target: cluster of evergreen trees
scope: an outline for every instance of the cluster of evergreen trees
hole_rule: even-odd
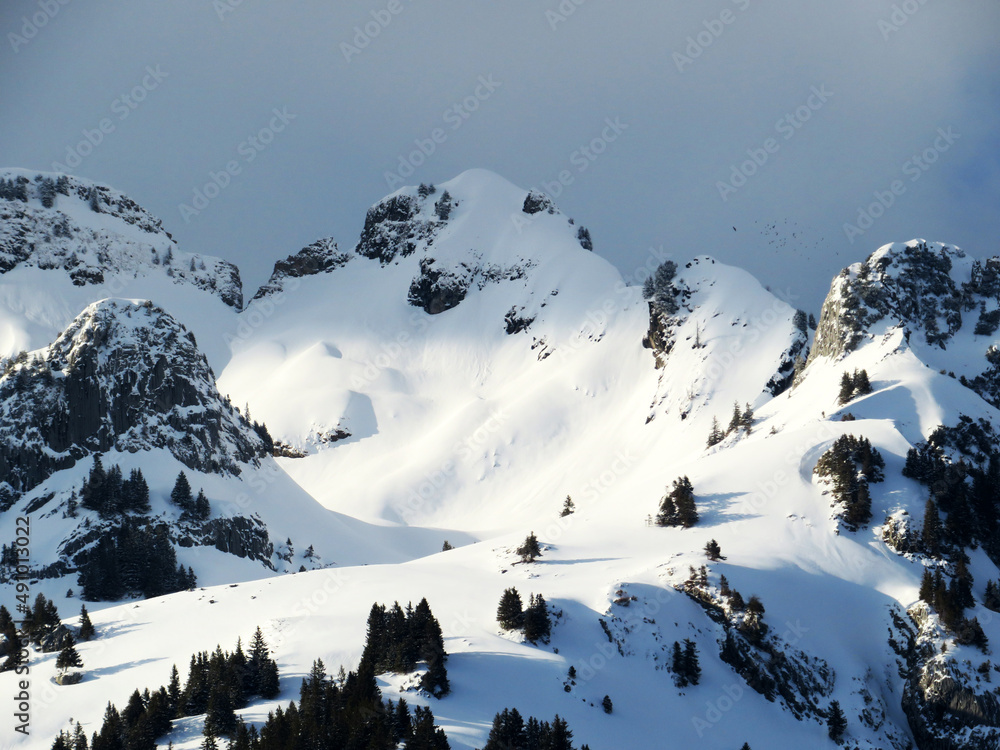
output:
[[[150,510],[149,489],[140,469],[133,469],[127,479],[123,478],[122,469],[116,464],[109,469],[105,470],[100,454],[95,454],[92,468],[80,492],[80,504],[86,509],[96,511],[105,518],[128,513],[146,513]],[[70,499],[68,512],[70,516],[75,516],[75,497]]]
[[[955,569],[955,576],[946,584],[941,568],[937,567],[933,573],[925,567],[919,592],[920,599],[928,604],[939,614],[942,624],[954,634],[957,642],[963,645],[973,645],[985,651],[988,643],[987,638],[976,616],[968,620],[964,615],[965,609],[973,607],[975,603],[972,590],[973,578],[968,568],[964,556],[959,556]]]
[[[25,177],[20,176],[10,180],[0,179],[0,199],[7,200],[18,200],[26,203],[28,199],[28,191],[27,189],[29,182]]]
[[[939,559],[978,541],[995,562],[1000,561],[1000,452],[991,446],[978,464],[971,464],[962,459],[955,463],[946,460],[943,449],[947,433],[940,427],[926,443],[920,443],[908,451],[903,474],[927,486],[930,494],[926,508],[924,526],[926,531],[921,534],[922,552]],[[941,521],[941,513],[947,514],[945,520]]]
[[[827,717],[827,728],[830,739],[839,744],[840,743],[847,728],[847,721],[843,711],[838,701],[835,700],[831,702]]]
[[[251,697],[274,698],[278,693],[278,672],[276,663],[269,657],[269,650],[258,627],[254,636],[250,653],[245,655],[239,641],[234,652],[225,654],[219,647],[210,655],[206,652],[192,656],[188,680],[182,689],[176,665],[172,670],[169,683],[153,692],[135,690],[124,709],[120,711],[109,702],[101,728],[95,732],[88,744],[86,735],[78,723],[74,732],[60,732],[52,746],[52,750],[155,750],[157,738],[169,732],[172,719],[205,713],[205,731],[207,736],[215,737],[224,732],[235,733],[239,725],[234,709],[245,707]]]
[[[1000,585],[993,580],[989,580],[986,585],[982,602],[984,607],[995,612],[1000,612]]]
[[[55,199],[57,191],[56,182],[50,178],[40,176],[36,178],[38,196],[44,208],[52,208],[55,204]],[[68,182],[64,176],[59,178],[63,188],[61,192],[68,194],[66,187]]]
[[[575,750],[572,742],[573,734],[565,720],[556,715],[551,723],[530,717],[525,721],[516,708],[506,709],[496,714],[487,741],[482,750]],[[589,745],[583,745],[580,750],[589,750]]]
[[[672,315],[678,311],[678,304],[676,300],[677,290],[672,282],[676,275],[677,269],[676,263],[670,260],[666,260],[658,266],[655,272],[643,282],[643,296],[660,315]]]
[[[516,588],[512,587],[505,590],[501,597],[497,611],[497,620],[502,628],[508,630],[520,630],[524,633],[525,639],[533,643],[540,641],[545,641],[551,636],[551,622],[546,601],[542,595],[531,594],[529,598],[529,606],[525,609],[520,595]]]
[[[688,639],[684,639],[683,646],[677,640],[673,643],[671,668],[674,675],[675,685],[679,688],[699,684],[701,673],[696,644]]]
[[[56,606],[54,602],[46,597],[43,593],[39,593],[36,597],[32,606],[28,612],[24,614],[21,630],[30,640],[35,641],[51,632],[60,625],[61,619]],[[10,614],[4,609],[0,614],[0,620],[5,621],[10,618]]]
[[[869,380],[868,372],[864,369],[855,369],[852,374],[845,371],[842,375],[840,390],[838,398],[838,403],[842,405],[846,404],[858,396],[870,394],[873,390]]]
[[[357,672],[343,673],[336,679],[328,678],[322,660],[315,660],[309,675],[302,681],[299,704],[291,701],[286,709],[279,708],[270,714],[259,731],[242,723],[238,724],[229,745],[229,750],[286,750],[302,748],[355,748],[367,750],[397,750],[402,742],[406,750],[449,750],[449,744],[443,730],[435,726],[433,713],[429,708],[417,707],[412,715],[405,700],[383,702],[374,674],[369,666],[362,665]],[[207,735],[202,746],[206,750],[219,750],[213,735]]]
[[[0,666],[0,672],[12,670],[21,663],[22,651],[25,645],[24,640],[37,643],[58,628],[61,621],[55,603],[39,592],[33,604],[24,615],[19,630],[9,611],[4,605],[0,605],[0,634],[6,638],[8,645],[8,656]],[[75,649],[75,643],[71,635],[63,639],[60,655],[57,659],[57,668],[63,669],[73,666],[83,666]],[[81,624],[79,636],[81,640],[90,640],[94,635],[94,628],[84,605],[81,609]]]
[[[178,564],[166,524],[139,523],[135,518],[124,517],[117,526],[105,533],[93,546],[79,552],[75,559],[79,571],[78,583],[82,589],[82,597],[88,601],[115,600],[127,595],[141,595],[148,598],[195,587],[197,581],[193,570]]]
[[[742,615],[742,619],[736,628],[752,641],[757,642],[767,633],[767,625],[762,621],[765,610],[764,606],[758,596],[752,595],[746,601],[739,591],[731,587],[725,575],[721,575],[719,586],[721,596],[725,599],[733,613]],[[707,588],[707,568],[703,565],[697,574],[693,568],[686,587],[689,591],[693,587]]]
[[[884,460],[865,437],[859,438],[852,435],[842,435],[819,459],[814,470],[816,474],[831,481],[834,500],[845,505],[840,517],[849,528],[856,530],[866,525],[871,520],[871,500],[869,484],[883,481]]]
[[[358,673],[413,672],[419,662],[425,662],[428,668],[421,680],[420,687],[436,697],[441,697],[450,691],[445,663],[447,659],[441,628],[424,597],[415,608],[410,605],[404,610],[396,601],[391,608],[374,603],[368,618],[366,641]]]
[[[673,487],[661,500],[659,511],[656,517],[656,524],[660,526],[677,526],[689,528],[697,524],[699,517],[697,511],[692,484],[686,475],[674,480]]]
[[[720,426],[718,419],[714,417],[706,443],[709,448],[721,442],[731,434],[738,433],[741,429],[746,434],[750,434],[753,427],[755,416],[751,406],[748,402],[742,410],[737,402],[734,402],[732,415],[727,429],[723,431]]]
[[[184,472],[180,471],[170,496],[172,502],[182,510],[181,520],[194,520],[203,521],[209,517],[211,510],[210,504],[205,495],[203,490],[199,489],[197,497],[193,496],[191,486]]]
[[[449,192],[446,189],[442,194],[441,198],[435,203],[434,209],[435,213],[439,220],[443,221],[447,221],[454,206],[453,200]]]

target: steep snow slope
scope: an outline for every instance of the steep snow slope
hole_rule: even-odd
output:
[[[375,527],[323,509],[277,467],[270,455],[270,439],[218,394],[213,374],[190,333],[169,314],[147,301],[109,299],[89,305],[50,346],[5,363],[0,379],[0,432],[0,533],[5,545],[16,537],[17,517],[32,516],[31,575],[51,580],[49,596],[59,596],[77,585],[76,571],[85,567],[96,544],[127,524],[160,529],[178,549],[181,564],[192,568],[203,582],[245,580],[306,567],[401,561],[441,549],[442,533]],[[119,465],[125,478],[134,470],[143,471],[152,493],[150,510],[84,505],[82,488],[97,455],[102,455],[105,471]],[[195,493],[204,488],[211,508],[203,516],[188,513],[167,498],[180,471],[188,477]],[[0,574],[7,583],[13,571],[0,562]],[[456,543],[466,537],[454,533]]]
[[[298,680],[317,656],[331,667],[357,665],[370,602],[428,598],[444,629],[453,694],[439,701],[404,692],[409,703],[429,702],[454,747],[481,747],[494,709],[516,705],[524,714],[567,717],[580,742],[595,747],[661,747],[833,747],[817,713],[797,722],[783,697],[771,702],[751,689],[735,670],[719,658],[725,630],[676,588],[688,577],[688,566],[706,563],[702,548],[710,537],[719,541],[727,560],[709,565],[712,585],[724,573],[734,589],[761,596],[773,646],[815,675],[817,690],[809,695],[821,711],[837,698],[849,716],[851,746],[870,748],[905,747],[909,737],[900,704],[904,685],[887,638],[895,630],[892,615],[915,603],[921,565],[889,552],[874,529],[838,535],[828,498],[811,476],[815,460],[837,435],[848,431],[869,436],[886,456],[888,480],[875,491],[875,518],[899,506],[920,507],[923,491],[898,475],[908,441],[884,414],[889,408],[903,426],[932,418],[922,401],[894,396],[933,390],[955,409],[970,407],[952,379],[932,373],[910,356],[887,357],[864,346],[842,365],[869,367],[877,392],[849,407],[858,420],[844,423],[822,418],[835,412],[840,369],[813,364],[801,386],[761,407],[753,433],[679,460],[663,454],[619,474],[576,513],[560,520],[553,506],[545,526],[535,527],[546,549],[539,562],[525,566],[511,553],[527,529],[402,565],[317,571],[282,579],[186,593],[103,611],[94,618],[100,632],[113,637],[80,647],[92,678],[73,688],[51,688],[55,702],[37,714],[46,737],[74,716],[94,728],[107,698],[122,704],[134,687],[165,682],[173,661],[182,666],[191,650],[230,645],[260,623],[275,649],[286,680],[281,700],[296,698]],[[497,631],[495,608],[503,588],[514,585],[524,594],[540,591],[561,614],[549,646],[532,647]],[[648,527],[643,519],[656,508],[663,484],[682,471],[691,475],[703,520],[689,530]],[[665,668],[673,641],[689,638],[698,644],[704,674],[700,686],[677,689]],[[171,738],[179,749],[198,747],[199,719],[181,721]],[[35,680],[51,675],[53,656],[39,657]],[[396,697],[402,681],[388,676],[380,681],[388,696]],[[242,712],[248,719],[262,721],[272,702]],[[606,716],[598,705],[604,694],[613,698],[614,713]],[[977,581],[997,573],[976,559]],[[962,648],[957,657],[982,662],[979,651]],[[564,691],[569,666],[577,667],[577,683]],[[184,625],[197,618],[206,625],[194,631]],[[1000,637],[996,623],[987,623],[991,637]],[[638,419],[636,432],[649,428]]]
[[[692,449],[689,440],[674,431],[682,417],[702,442],[712,415],[705,407],[709,397],[720,403],[718,417],[728,419],[732,401],[762,403],[770,397],[765,389],[796,337],[792,308],[767,293],[747,274],[702,257],[680,270],[690,309],[677,323],[679,342],[662,372],[642,343],[651,319],[640,289],[626,286],[611,265],[581,245],[578,228],[541,196],[521,190],[493,174],[476,169],[437,187],[433,194],[407,187],[373,206],[355,252],[343,253],[330,240],[283,261],[284,268],[317,269],[291,277],[281,268],[244,313],[232,361],[220,377],[220,387],[266,422],[275,436],[308,453],[306,458],[281,460],[287,471],[323,504],[354,516],[489,532],[547,518],[568,493],[583,502],[600,490],[602,472],[613,464],[624,471],[642,457]],[[735,364],[746,348],[754,347],[753,363]],[[643,424],[653,413],[665,416],[647,429]],[[439,208],[446,194],[452,199],[447,213]]]
[[[257,513],[296,549],[274,567],[294,571],[307,544],[339,567],[256,581],[243,561],[203,547],[180,549],[180,562],[201,561],[205,584],[227,584],[104,609],[94,616],[101,638],[80,648],[89,675],[80,686],[54,687],[54,655],[34,655],[34,735],[13,738],[12,747],[43,748],[71,717],[97,729],[107,699],[123,705],[134,687],[158,686],[196,650],[230,646],[261,624],[285,676],[281,701],[297,697],[298,682],[318,656],[331,668],[357,666],[370,603],[428,599],[444,630],[452,694],[438,701],[406,689],[408,677],[380,677],[386,696],[430,705],[454,747],[482,747],[493,712],[510,705],[541,719],[560,713],[590,747],[831,747],[824,721],[833,699],[845,708],[850,747],[903,749],[915,740],[910,721],[920,712],[963,712],[970,726],[951,730],[948,747],[992,747],[991,727],[974,713],[995,706],[988,653],[956,642],[917,598],[922,572],[939,563],[892,547],[891,525],[922,517],[928,489],[900,475],[908,448],[967,414],[1000,425],[1000,414],[982,398],[991,394],[989,369],[964,370],[966,329],[953,316],[979,306],[984,332],[992,320],[990,261],[979,265],[951,246],[913,242],[885,247],[835,280],[807,367],[803,317],[747,275],[701,256],[677,268],[650,303],[586,247],[578,228],[545,199],[475,170],[435,189],[404,189],[371,207],[358,245],[348,253],[325,239],[284,260],[233,325],[237,336],[219,387],[306,457],[263,460],[236,479],[194,474],[219,514]],[[837,518],[829,484],[813,474],[819,457],[845,433],[867,438],[885,459],[885,481],[871,484],[872,521],[851,532]],[[551,643],[534,646],[496,628],[496,605],[504,588],[544,594],[557,615]],[[665,490],[682,474],[693,483],[701,521],[691,529],[650,526]],[[176,514],[165,497],[180,464],[163,452],[106,457],[127,467],[149,457],[154,515]],[[1000,622],[981,604],[985,583],[1000,572],[981,548],[969,552],[976,604],[965,613],[977,617],[990,641],[1000,638]],[[700,685],[677,688],[669,668],[673,642],[695,641],[704,673]],[[735,404],[754,409],[752,431],[735,430],[713,447],[705,447],[713,417],[725,428]],[[764,606],[764,633],[722,596],[720,575],[746,599],[757,594]],[[874,392],[838,405],[841,374],[866,369]],[[177,721],[170,739],[178,749],[199,747],[200,717]],[[38,507],[36,544],[50,544],[58,521],[55,504]],[[513,551],[531,529],[545,546],[539,562],[521,564]],[[57,493],[80,483],[86,467],[78,466],[48,480]],[[979,358],[995,339],[983,332],[967,334]],[[65,580],[34,581],[32,592],[61,593]],[[712,538],[726,558],[709,563],[703,549]],[[241,712],[259,723],[275,702]],[[432,555],[446,537],[460,548]],[[578,510],[558,515],[567,493]],[[610,716],[599,708],[604,694],[615,702]],[[0,688],[6,693],[14,676],[0,673]],[[784,391],[797,359],[797,385]],[[440,526],[433,532],[393,524]]]

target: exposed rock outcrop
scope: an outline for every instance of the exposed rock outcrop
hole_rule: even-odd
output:
[[[109,294],[120,293],[121,283],[110,283],[111,276],[130,278],[162,273],[178,284],[188,284],[216,295],[226,304],[236,309],[242,308],[242,289],[239,271],[234,264],[212,257],[180,252],[170,234],[163,229],[161,222],[129,198],[116,190],[71,176],[55,174],[36,174],[19,170],[1,170],[0,175],[0,275],[20,266],[65,270],[76,286],[107,285]],[[87,215],[101,216],[90,223],[78,217]]]
[[[210,366],[190,333],[166,312],[148,302],[105,300],[88,306],[50,346],[30,356],[24,354],[4,363],[0,384],[0,410],[5,438],[0,444],[0,479],[16,491],[30,490],[53,472],[68,467],[87,454],[114,449],[131,452],[164,447],[188,467],[202,471],[238,474],[240,463],[254,462],[266,452],[266,445],[244,418],[219,395]]]

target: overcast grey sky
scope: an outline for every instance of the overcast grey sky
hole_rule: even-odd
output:
[[[369,205],[399,185],[394,175],[414,169],[404,183],[441,182],[472,166],[491,169],[524,187],[547,187],[563,210],[591,229],[596,249],[632,278],[657,247],[681,260],[704,253],[746,268],[771,287],[790,289],[800,306],[817,312],[832,274],[885,242],[921,237],[955,243],[978,257],[1000,253],[1000,6],[993,0],[844,0],[840,2],[634,0],[460,1],[454,0],[172,0],[166,1],[4,0],[1,11],[0,165],[51,171],[54,164],[122,190],[160,217],[184,249],[218,255],[239,263],[249,292],[265,279],[274,261],[325,235],[352,247]],[[195,191],[213,180],[226,186],[195,203]]]

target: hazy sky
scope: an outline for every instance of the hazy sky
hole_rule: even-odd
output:
[[[523,187],[547,187],[563,210],[591,229],[596,249],[633,279],[657,247],[681,260],[704,253],[746,268],[772,287],[789,289],[800,305],[817,313],[832,274],[885,242],[921,237],[959,244],[975,256],[1000,254],[1000,8],[995,0],[862,0],[831,2],[716,0],[711,2],[574,0],[546,1],[365,0],[171,0],[165,1],[5,0],[0,7],[0,165],[51,171],[54,164],[122,190],[160,217],[184,249],[218,255],[239,263],[249,293],[265,279],[274,261],[325,235],[352,247],[369,205],[398,186],[395,175],[412,168],[402,183],[441,182],[470,167],[490,168]],[[195,191],[213,180],[224,188],[207,188],[212,200],[195,203]]]

